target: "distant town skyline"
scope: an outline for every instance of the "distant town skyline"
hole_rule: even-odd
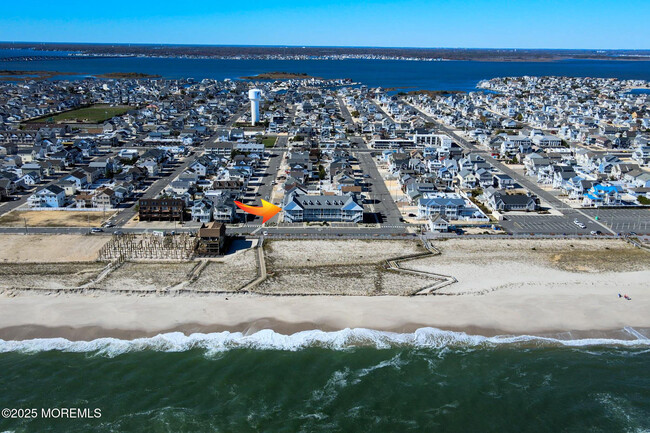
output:
[[[466,1],[376,0],[361,3],[315,0],[308,4],[294,0],[278,2],[226,2],[198,0],[181,6],[169,0],[128,2],[119,0],[106,5],[70,0],[57,3],[35,0],[28,7],[15,1],[4,5],[0,23],[0,41],[181,44],[400,47],[586,49],[649,49],[650,30],[641,17],[650,15],[650,2],[633,0],[623,4],[609,0],[546,1],[538,0],[521,2],[470,0]]]

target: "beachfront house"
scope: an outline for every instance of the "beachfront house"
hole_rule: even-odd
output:
[[[31,208],[60,208],[64,206],[65,202],[65,190],[55,185],[51,185],[41,189],[28,198],[28,206]]]
[[[286,194],[284,201],[284,217],[287,222],[331,221],[360,223],[363,219],[363,207],[356,200],[352,194],[332,195],[309,195],[299,188],[295,188]]]
[[[487,203],[490,208],[497,211],[536,211],[539,207],[538,201],[533,195],[527,194],[507,194],[497,191],[489,196]]]

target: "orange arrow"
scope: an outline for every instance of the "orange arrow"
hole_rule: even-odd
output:
[[[262,206],[249,206],[237,201],[233,201],[239,208],[248,213],[259,216],[263,216],[263,224],[270,219],[279,212],[281,208],[273,204],[262,199]]]

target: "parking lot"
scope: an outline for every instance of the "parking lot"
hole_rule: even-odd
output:
[[[577,219],[585,225],[585,229],[581,228],[572,221],[576,218],[565,216],[533,215],[520,215],[510,216],[506,215],[506,220],[502,221],[501,225],[506,231],[517,234],[522,233],[555,234],[580,235],[590,234],[591,231],[603,231],[603,228],[586,218],[577,216]]]
[[[650,209],[584,209],[583,212],[594,218],[598,216],[598,221],[606,225],[618,233],[626,233],[630,232],[645,233],[650,233]]]

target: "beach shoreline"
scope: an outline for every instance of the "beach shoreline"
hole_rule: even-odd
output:
[[[270,330],[280,335],[289,336],[303,332],[314,331],[332,333],[349,329],[368,329],[370,328],[348,328],[338,329],[326,327],[317,328],[314,323],[285,323],[270,318],[248,323],[241,323],[233,326],[216,324],[208,325],[189,323],[158,331],[111,329],[94,326],[75,328],[67,326],[55,327],[47,327],[39,325],[28,325],[0,328],[0,341],[26,341],[39,339],[64,339],[71,342],[87,342],[103,339],[114,339],[124,341],[130,341],[138,339],[147,339],[179,332],[188,337],[194,334],[240,333],[244,336],[249,336],[260,331]],[[393,329],[369,329],[375,332],[401,334],[413,334],[422,329],[436,329],[441,331],[489,338],[494,337],[536,337],[564,341],[589,340],[630,341],[650,339],[650,327],[626,327],[629,332],[624,329],[564,330],[524,333],[511,333],[499,330],[470,326],[459,328],[450,327],[442,328],[412,323],[408,323]],[[647,338],[643,339],[630,333],[637,332]]]
[[[78,295],[0,297],[0,310],[7,312],[0,317],[0,339],[7,341],[41,338],[64,338],[71,341],[88,341],[100,338],[113,338],[125,340],[151,337],[172,332],[188,335],[196,333],[240,332],[246,336],[268,328],[283,335],[312,330],[331,332],[347,329],[362,328],[385,332],[410,333],[422,328],[432,328],[488,337],[500,335],[526,335],[564,339],[602,338],[622,340],[636,337],[623,329],[627,327],[650,339],[650,318],[646,313],[650,306],[644,301],[639,302],[619,300],[614,293],[608,301],[599,295],[576,308],[576,302],[567,298],[560,308],[556,302],[519,303],[517,298],[499,307],[485,297],[459,296],[400,297],[396,296],[372,297],[355,296],[267,297],[255,295],[236,295],[205,297],[136,297],[120,295],[93,297]],[[602,302],[611,304],[611,308],[603,308]]]

